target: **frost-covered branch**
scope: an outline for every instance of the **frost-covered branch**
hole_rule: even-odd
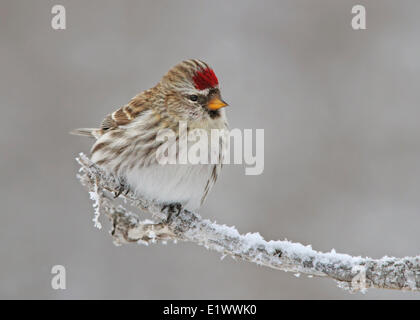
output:
[[[100,228],[99,216],[103,214],[109,218],[112,224],[112,235],[116,244],[130,243],[132,242],[146,244],[169,241],[190,241],[229,256],[272,268],[306,275],[328,277],[337,281],[340,287],[354,291],[364,291],[369,287],[415,291],[420,291],[420,256],[403,258],[385,257],[378,259],[355,257],[345,254],[339,254],[334,251],[324,253],[313,250],[310,246],[306,246],[288,241],[266,241],[257,233],[240,234],[235,228],[217,224],[206,219],[195,213],[184,210],[170,221],[166,223],[166,214],[162,212],[162,207],[155,203],[138,198],[131,192],[120,195],[124,200],[124,205],[118,205],[114,195],[120,188],[119,182],[113,177],[107,175],[87,158],[84,154],[80,154],[78,161],[81,167],[78,177],[83,185],[87,188],[94,202],[95,214],[94,221],[96,227]],[[139,214],[130,212],[126,208],[127,204],[149,215],[151,219],[141,220]]]

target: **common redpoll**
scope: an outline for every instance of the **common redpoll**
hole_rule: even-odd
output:
[[[220,143],[220,158],[218,163],[202,164],[173,164],[161,165],[157,159],[157,149],[164,143],[156,138],[161,129],[172,129],[176,135],[176,141],[179,141],[179,122],[186,122],[188,131],[198,128],[203,129],[210,134],[211,129],[227,130],[227,120],[223,107],[227,106],[221,97],[217,78],[212,69],[203,61],[191,59],[182,62],[172,68],[160,81],[156,86],[137,95],[127,104],[106,117],[99,128],[91,129],[77,129],[71,133],[75,134],[94,137],[96,141],[91,150],[91,160],[106,171],[113,174],[120,179],[122,185],[142,197],[166,206],[196,210],[200,207],[214,184],[221,170],[223,154],[227,141],[222,139]]]

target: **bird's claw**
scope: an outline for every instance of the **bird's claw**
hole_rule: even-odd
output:
[[[119,197],[124,191],[124,195],[127,195],[130,191],[130,187],[126,183],[122,181],[119,186],[117,190],[117,191],[114,192],[114,198],[115,198]]]
[[[166,222],[168,223],[172,222],[174,217],[176,217],[181,213],[182,209],[183,209],[181,204],[179,203],[172,203],[163,206],[161,211],[163,212],[167,211],[167,217]]]

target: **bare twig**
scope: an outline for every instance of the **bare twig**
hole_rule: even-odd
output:
[[[115,177],[109,176],[89,160],[84,154],[80,154],[78,161],[81,166],[80,172],[78,176],[81,182],[88,190],[94,203],[95,213],[94,221],[96,227],[100,228],[99,215],[104,213],[110,220],[113,227],[111,233],[116,244],[135,242],[145,244],[167,241],[190,241],[229,256],[251,262],[271,268],[314,276],[328,277],[337,281],[340,287],[353,291],[364,291],[369,287],[415,291],[420,291],[420,256],[403,258],[385,257],[378,259],[355,257],[345,254],[339,254],[334,251],[327,253],[318,252],[307,246],[287,241],[266,241],[257,233],[239,234],[235,228],[217,224],[206,219],[195,213],[184,210],[168,223],[160,205],[137,197],[131,192],[124,196],[125,203],[151,215],[152,220],[147,219],[142,221],[137,213],[131,213],[123,205],[117,205],[112,193],[117,191],[120,186],[118,181]]]

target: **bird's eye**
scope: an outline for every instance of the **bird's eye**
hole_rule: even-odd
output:
[[[190,95],[189,98],[191,101],[197,101],[198,100],[198,96],[196,95]]]

